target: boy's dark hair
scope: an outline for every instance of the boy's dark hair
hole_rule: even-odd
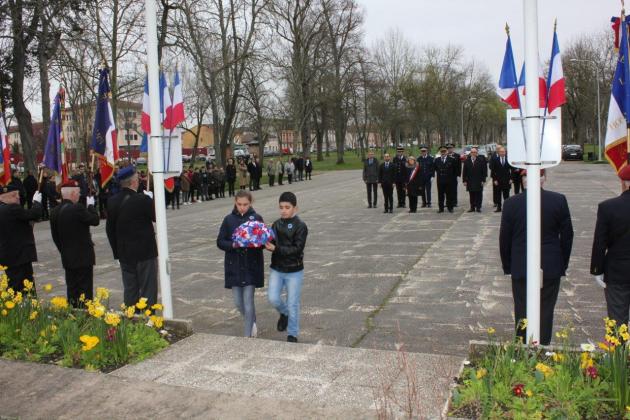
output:
[[[285,202],[289,203],[294,207],[298,206],[297,205],[297,198],[295,194],[291,192],[284,192],[280,195],[279,199],[279,203]]]

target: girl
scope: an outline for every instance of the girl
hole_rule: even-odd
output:
[[[235,205],[232,213],[224,217],[217,240],[217,247],[225,252],[224,268],[225,272],[225,288],[232,289],[235,304],[240,313],[244,316],[244,337],[255,337],[257,333],[254,297],[255,288],[264,288],[264,258],[262,248],[239,248],[232,240],[232,234],[242,224],[249,221],[256,221],[263,222],[262,217],[256,213],[252,206],[253,198],[250,192],[242,190],[235,194]]]

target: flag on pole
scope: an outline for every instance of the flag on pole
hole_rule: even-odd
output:
[[[165,128],[166,113],[167,109],[172,106],[172,102],[167,80],[163,72],[160,75],[160,98],[162,126]]]
[[[4,122],[4,112],[0,106],[0,185],[7,185],[11,180],[10,152],[10,148],[8,138],[8,132]]]
[[[543,69],[541,65],[539,60],[538,74],[539,86],[539,108],[545,108],[546,104],[547,88],[547,83],[545,79]],[[522,67],[521,73],[518,84],[521,91],[521,95],[524,96],[526,95],[526,87],[525,89],[526,82],[525,61]]]
[[[515,68],[515,64],[509,31],[508,31],[506,44],[506,48],[502,67],[498,85],[497,92],[502,101],[509,105],[513,109],[520,109],[520,103],[518,89],[518,82]]]
[[[142,112],[141,119],[141,128],[143,132],[142,142],[140,148],[140,152],[144,153],[148,153],[148,136],[151,132],[150,115],[150,102],[148,80],[148,74],[145,78],[143,100]]]
[[[101,185],[103,186],[110,180],[113,175],[116,162],[118,158],[117,136],[112,109],[109,101],[111,92],[108,77],[109,70],[105,68],[100,71],[98,95],[96,103],[95,121],[94,126],[91,147],[94,153],[98,158],[101,177]]]
[[[184,105],[182,89],[182,85],[178,70],[176,69],[174,80],[173,98],[172,103],[168,107],[165,102],[165,113],[166,117],[164,121],[164,128],[170,130],[174,129],[185,120]]]
[[[67,166],[65,162],[63,138],[63,125],[62,110],[65,92],[61,87],[59,91],[55,97],[53,109],[42,163],[44,167],[56,172],[60,176],[62,184],[68,180]]]
[[[618,58],[612,84],[606,135],[605,142],[605,154],[607,159],[619,176],[624,175],[621,173],[624,168],[628,168],[627,156],[628,118],[628,111],[630,107],[630,70],[628,62],[628,24],[625,19],[621,19],[621,32]]]
[[[563,73],[562,60],[559,47],[557,32],[554,26],[554,31],[549,71],[547,82],[546,84],[547,88],[546,96],[547,100],[547,108],[549,115],[557,108],[566,103],[565,85],[565,81]]]

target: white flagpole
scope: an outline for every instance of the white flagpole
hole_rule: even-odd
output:
[[[156,18],[157,12],[155,0],[145,0],[146,37],[150,106],[151,134],[148,139],[150,167],[151,167],[151,159],[155,159],[152,166],[159,169],[153,172],[154,182],[154,201],[156,218],[158,257],[160,288],[163,307],[163,314],[166,319],[173,319],[173,310],[171,290],[169,252],[165,203],[164,180],[164,164],[162,132],[160,115],[159,68],[157,49],[157,23]]]
[[[525,47],[526,65],[526,120],[527,136],[526,140],[527,150],[527,247],[526,251],[527,255],[527,339],[540,343],[540,316],[541,262],[541,211],[540,160],[540,120],[538,74],[539,59],[538,50],[538,27],[537,0],[523,0],[524,12]]]

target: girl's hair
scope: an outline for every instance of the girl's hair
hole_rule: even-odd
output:
[[[254,202],[253,201],[253,197],[251,193],[251,192],[244,190],[239,190],[235,195],[235,201],[240,198],[247,198],[250,203]]]

